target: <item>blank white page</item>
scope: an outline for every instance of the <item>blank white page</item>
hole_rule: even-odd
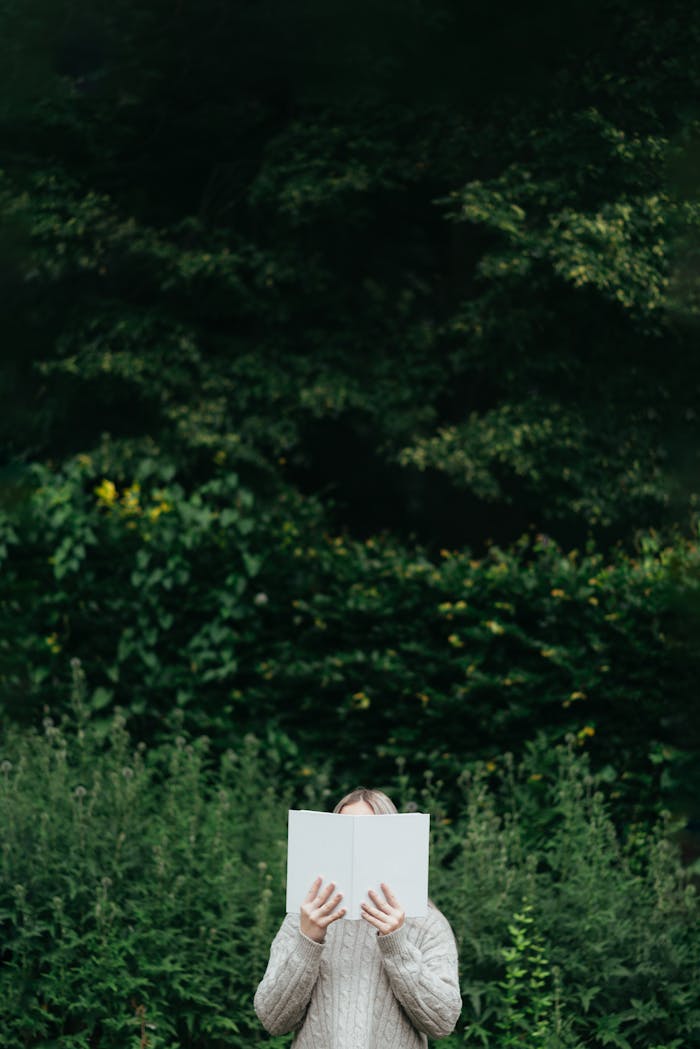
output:
[[[330,881],[335,881],[337,888],[333,892],[342,891],[345,899],[339,906],[346,905],[347,897],[352,889],[352,841],[353,831],[351,818],[337,814],[304,810],[290,810],[288,816],[288,843],[286,909],[288,913],[298,911],[316,877],[322,875],[324,886]]]
[[[301,810],[289,810],[286,909],[288,913],[297,912],[315,878],[321,874],[325,884],[333,880],[344,897],[340,905],[347,908],[346,919],[361,919],[360,902],[368,899],[367,888],[374,888],[383,900],[380,884],[383,880],[394,893],[408,917],[423,916],[427,911],[429,840],[429,815],[423,813],[371,816],[356,816]]]
[[[356,909],[349,917],[360,918],[360,902],[364,900],[373,904],[366,891],[370,888],[374,889],[381,900],[385,899],[380,883],[385,882],[397,898],[408,918],[427,915],[429,850],[429,814],[420,813],[352,817],[357,821],[355,829],[353,881]]]

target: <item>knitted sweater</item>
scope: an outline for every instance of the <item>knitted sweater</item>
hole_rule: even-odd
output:
[[[269,1034],[278,1035],[295,1029],[294,1049],[419,1049],[427,1046],[427,1037],[442,1038],[453,1030],[461,1010],[456,944],[451,928],[442,913],[431,904],[426,917],[406,919],[402,927],[382,936],[365,920],[339,920],[328,926],[324,943],[315,942],[300,932],[298,914],[287,915],[272,944],[268,966],[253,1001],[257,1015]]]

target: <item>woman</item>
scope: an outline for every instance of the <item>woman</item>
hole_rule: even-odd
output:
[[[272,944],[268,966],[255,994],[254,1005],[259,1019],[270,1034],[279,1035],[295,1029],[294,1049],[416,1049],[427,1046],[427,1037],[439,1038],[452,1032],[461,1011],[456,942],[447,920],[429,900],[427,917],[407,918],[389,886],[382,883],[383,897],[370,890],[370,901],[362,904],[362,921],[337,921],[346,913],[333,883],[323,886],[321,877],[316,879],[301,907],[300,916],[287,915]],[[351,815],[378,815],[398,812],[392,801],[383,792],[359,788],[340,799],[333,812]]]

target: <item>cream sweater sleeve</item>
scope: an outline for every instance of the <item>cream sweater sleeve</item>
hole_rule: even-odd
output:
[[[395,996],[416,1028],[433,1039],[448,1035],[454,1028],[461,1012],[462,1004],[459,982],[457,948],[453,933],[445,917],[435,908],[429,908],[424,931],[417,944],[410,942],[405,924],[393,933],[376,936],[384,968]]]
[[[267,969],[255,993],[254,1006],[258,1018],[269,1033],[273,1035],[285,1034],[301,1025],[318,976],[321,957],[325,948],[325,943],[317,943],[300,932],[298,915],[287,915],[272,943]]]

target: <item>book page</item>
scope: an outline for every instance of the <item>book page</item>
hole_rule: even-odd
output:
[[[360,918],[360,901],[372,902],[366,893],[369,888],[374,889],[381,900],[386,899],[379,883],[385,882],[397,898],[408,918],[427,915],[429,848],[429,813],[406,814],[351,817],[357,821],[354,842],[354,865],[353,878],[356,907],[349,917]]]
[[[352,818],[337,814],[304,810],[290,810],[288,816],[288,840],[286,906],[287,913],[298,912],[313,882],[318,875],[322,875],[324,887],[330,881],[334,881],[337,887],[333,892],[342,891],[345,897],[339,906],[348,906],[348,897],[352,890],[352,839],[353,833]]]
[[[340,906],[348,908],[344,920],[361,920],[360,904],[363,899],[368,901],[367,888],[374,888],[383,900],[380,882],[388,883],[408,917],[426,915],[427,909],[429,839],[429,815],[424,813],[372,816],[356,816],[292,809],[289,813],[286,910],[297,913],[315,878],[321,874],[325,884],[333,880],[344,896]]]

